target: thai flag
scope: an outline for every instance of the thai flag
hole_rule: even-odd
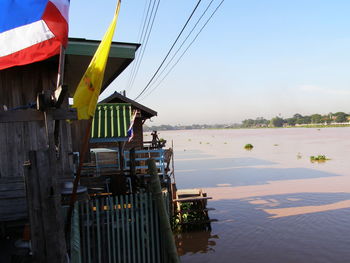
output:
[[[39,61],[44,60],[59,53],[61,45],[66,46],[68,41],[68,20],[69,0],[0,0],[0,70],[14,66],[23,65]]]
[[[137,115],[137,111],[135,111],[133,116],[131,122],[127,131],[127,136],[129,137],[128,142],[132,141],[132,140],[134,136],[134,132],[133,128],[135,120]]]

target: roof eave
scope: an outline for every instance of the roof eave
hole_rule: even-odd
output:
[[[65,71],[65,84],[68,84],[69,94],[72,97],[79,82],[88,66],[100,43],[100,41],[94,40],[90,40],[79,38],[70,38],[65,52],[66,56]],[[101,89],[101,93],[110,85],[112,81],[116,79],[135,58],[135,53],[141,44],[134,43],[112,42],[110,51],[106,67],[103,83]]]
[[[99,102],[102,103],[110,103],[117,99],[118,100],[124,101],[125,103],[129,103],[134,107],[138,109],[139,109],[145,113],[147,114],[143,116],[142,115],[143,119],[147,119],[157,116],[157,112],[125,96],[117,92],[114,92],[113,94],[101,101]]]

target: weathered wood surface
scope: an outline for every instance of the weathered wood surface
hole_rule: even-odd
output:
[[[23,177],[11,177],[9,178],[0,178],[0,221],[10,221],[23,219],[27,218],[27,208],[25,196],[25,186],[24,182]]]
[[[44,113],[40,111],[33,109],[25,109],[27,110],[6,111],[0,112],[0,123],[20,122],[39,121],[44,121]],[[52,112],[53,116],[53,120],[65,120],[69,119],[72,120],[76,120],[77,118],[77,113],[75,109],[56,109]]]
[[[89,126],[89,120],[80,120],[78,121],[72,121],[71,125],[70,126],[71,130],[70,130],[72,138],[72,148],[73,152],[81,152],[82,147],[83,143],[83,139],[87,131],[87,127]],[[88,154],[83,162],[88,162],[90,159]],[[88,151],[90,152],[90,146]]]
[[[29,156],[30,166],[26,166],[26,174],[25,172],[27,198],[31,232],[32,247],[34,262],[43,263],[49,262],[52,263],[61,263],[65,262],[66,247],[63,226],[63,222],[62,211],[60,203],[61,196],[59,192],[57,177],[53,155],[49,150],[40,150],[36,151],[30,151]]]
[[[39,112],[33,113],[33,109],[14,111],[10,113],[1,111],[4,105],[9,109],[27,105],[36,101],[37,94],[44,90],[56,90],[57,70],[58,66],[56,60],[49,60],[24,66],[11,68],[0,71],[0,116],[6,116],[7,120],[11,118],[14,122],[4,123],[0,121],[0,177],[24,177],[23,163],[28,159],[28,152],[37,150],[47,148],[48,144],[48,140],[44,121],[42,117],[43,113]],[[68,103],[68,99],[66,99],[61,106],[62,110],[57,110],[57,116],[53,115],[53,119],[58,119],[60,123],[59,128],[59,138],[60,144],[58,150],[58,167],[59,175],[65,177],[72,176],[73,167],[72,162],[72,148],[70,124],[60,119],[71,118],[72,111],[67,113]],[[26,116],[19,117],[19,115],[32,113],[38,115],[33,119],[40,117],[41,120],[23,122],[16,122],[22,119]],[[15,114],[10,116],[7,114]]]
[[[212,197],[185,197],[187,198],[182,198],[174,199],[173,202],[185,202],[200,201],[205,200],[212,199]]]
[[[25,182],[24,177],[5,177],[0,179],[0,222],[11,221],[19,220],[28,218],[28,214],[26,197],[25,186]],[[64,183],[72,180],[70,177],[62,178],[64,177],[59,177],[58,185],[60,186]]]

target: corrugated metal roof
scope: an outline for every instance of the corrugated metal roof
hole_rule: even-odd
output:
[[[132,114],[131,109],[131,104],[119,103],[110,103],[106,104],[98,104],[96,110],[92,125],[91,138],[91,142],[108,142],[117,141],[127,138],[127,131],[130,125],[131,117]]]

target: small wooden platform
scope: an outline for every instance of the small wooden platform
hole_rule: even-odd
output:
[[[186,230],[193,229],[204,226],[210,228],[210,223],[216,221],[216,220],[209,218],[208,211],[216,209],[211,208],[207,208],[207,200],[212,199],[212,197],[208,197],[207,194],[202,191],[202,189],[182,189],[176,191],[176,197],[173,201],[176,215],[179,220],[178,224],[185,228]],[[185,203],[189,203],[188,205]]]
[[[199,196],[197,197],[190,197],[182,198],[174,199],[173,202],[189,202],[200,201],[205,200],[212,199],[212,197],[203,197]]]

